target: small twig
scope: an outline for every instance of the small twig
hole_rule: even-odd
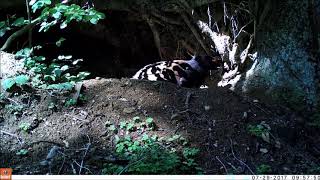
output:
[[[246,27],[253,22],[253,19],[251,20],[240,29],[238,33],[234,38],[234,42],[236,42],[237,37],[239,36],[245,27]]]
[[[228,171],[226,167],[222,161],[220,160],[218,156],[214,157],[219,161],[222,166],[224,167],[226,174],[228,174]]]
[[[73,161],[70,165],[71,165],[72,171],[75,176],[77,174],[76,170],[73,165]]]
[[[20,139],[21,139],[18,135],[14,134],[1,130],[0,131],[3,135],[4,134],[14,137],[15,137],[18,141],[21,146],[23,143]]]
[[[31,18],[30,8],[28,0],[25,0],[27,12],[29,24],[31,24],[32,19]],[[30,28],[28,34],[29,48],[33,47],[32,46],[32,28]]]
[[[233,147],[233,143],[231,138],[230,140],[230,145],[233,157],[238,161],[245,166],[246,166],[246,167],[250,172],[253,176],[254,174],[254,173],[248,165],[241,160],[237,158],[234,152]]]
[[[162,14],[157,13],[153,11],[152,10],[151,14],[156,17],[165,22],[176,25],[181,25],[181,23],[180,22],[173,19],[171,19],[161,15]]]
[[[87,135],[86,135],[88,139],[88,141],[86,149],[83,157],[82,158],[80,167],[79,171],[79,175],[81,175],[81,172],[83,167],[84,159],[86,156],[89,149],[91,145],[91,141],[89,136]]]
[[[10,98],[7,98],[7,99],[17,105],[19,105],[21,104],[16,101]]]
[[[63,155],[63,161],[60,168],[59,167],[58,175],[59,175],[61,171],[64,166],[66,158],[64,153],[58,152]]]
[[[192,93],[188,91],[186,97],[185,104],[185,108],[188,109],[189,109],[190,100],[192,95]]]
[[[92,174],[93,174],[91,170],[90,169],[86,167],[82,167],[82,168],[86,170]],[[74,163],[81,168],[81,165],[76,161],[74,159],[73,162]],[[75,172],[75,174],[76,174],[76,173]]]

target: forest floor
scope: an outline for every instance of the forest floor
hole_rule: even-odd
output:
[[[0,100],[0,167],[10,167],[14,169],[14,174],[164,174],[193,174],[201,172],[205,174],[320,174],[320,135],[319,130],[305,124],[305,119],[295,114],[289,109],[278,105],[266,104],[257,100],[238,95],[226,88],[214,87],[207,89],[201,89],[179,88],[172,83],[142,81],[126,79],[97,79],[85,80],[82,85],[84,98],[81,104],[66,107],[67,101],[77,93],[61,93],[30,89],[19,94],[14,94]],[[141,149],[142,145],[148,145],[146,151]],[[151,148],[158,144],[156,151]],[[162,151],[164,148],[170,152]],[[195,155],[195,160],[190,156]]]
[[[1,147],[0,158],[1,167],[12,167],[15,174],[78,174],[81,168],[83,174],[101,174],[105,163],[117,161],[114,151],[114,133],[109,131],[106,127],[106,123],[118,125],[125,119],[131,119],[138,116],[142,119],[148,117],[152,117],[157,127],[152,133],[160,137],[167,137],[179,134],[187,140],[190,147],[201,149],[196,161],[204,171],[205,174],[249,174],[253,173],[286,174],[302,174],[319,173],[319,132],[310,128],[300,125],[303,120],[285,108],[264,105],[258,101],[239,96],[227,89],[223,88],[195,89],[179,88],[170,83],[141,81],[126,79],[94,79],[86,80],[83,84],[86,100],[83,104],[71,107],[64,107],[59,98],[65,98],[65,95],[53,95],[46,92],[35,92],[10,98],[10,102],[15,105],[20,105],[24,107],[20,114],[9,108],[3,108],[0,112]],[[64,149],[62,156],[55,157],[53,147],[59,147]],[[55,102],[55,109],[49,107],[50,102]],[[30,125],[23,131],[22,123]],[[20,150],[24,149],[26,153]]]

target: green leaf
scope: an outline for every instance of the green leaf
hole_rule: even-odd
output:
[[[19,85],[23,85],[27,84],[30,78],[26,75],[20,75],[15,78],[15,83],[17,83]]]
[[[14,26],[19,27],[24,25],[28,23],[29,22],[22,17],[21,17],[17,19],[10,25]]]
[[[26,149],[20,149],[16,154],[16,155],[21,156],[27,155],[28,152],[30,152]]]
[[[72,90],[74,86],[74,84],[69,82],[64,82],[66,83],[52,84],[47,87],[47,89],[65,90]]]
[[[51,75],[45,75],[44,78],[44,80],[49,81],[56,81],[56,80],[55,76]]]
[[[95,17],[93,17],[90,19],[90,23],[94,24],[94,25],[98,23],[99,19]]]
[[[31,49],[29,48],[25,48],[23,49],[22,49],[17,52],[16,51],[15,57],[16,59],[20,59],[29,57],[31,53]]]
[[[6,27],[6,22],[4,21],[0,21],[0,28],[2,28]]]
[[[34,12],[35,14],[36,10],[43,8],[43,7],[51,4],[51,0],[34,0],[36,1],[31,1],[30,3],[33,14]]]
[[[53,12],[52,17],[54,17],[56,19],[60,19],[62,15],[61,12],[58,11],[54,13]]]
[[[33,59],[38,62],[45,61],[46,58],[43,56],[34,56]]]
[[[196,156],[199,152],[200,150],[196,148],[185,148],[183,151],[183,156],[186,158],[188,158]]]
[[[7,30],[4,28],[2,29],[0,29],[0,37],[4,36]]]
[[[53,70],[53,72],[56,77],[60,77],[62,73],[62,70],[57,68]]]
[[[60,24],[60,29],[63,29],[67,27],[67,22],[65,21]]]
[[[88,72],[79,72],[79,75],[78,73],[77,78],[79,78],[79,80],[82,80],[86,78],[86,77],[90,75],[90,73]]]
[[[146,123],[149,124],[153,123],[153,118],[149,117],[146,119]]]
[[[60,68],[61,71],[65,71],[69,69],[69,66],[67,65],[65,65]]]
[[[78,60],[74,60],[72,63],[73,65],[77,65],[78,63],[83,61],[83,59],[76,59]]]
[[[141,121],[139,116],[135,116],[137,117],[133,117],[133,121],[136,123],[142,122]]]
[[[126,122],[122,121],[121,123],[120,121],[120,129],[124,129],[126,126]]]
[[[95,11],[97,12],[96,13],[97,17],[101,19],[105,19],[105,14],[100,12]]]
[[[15,84],[15,83],[14,79],[10,78],[5,79],[2,83],[2,87],[3,85],[4,90],[6,90],[6,91],[11,89]]]

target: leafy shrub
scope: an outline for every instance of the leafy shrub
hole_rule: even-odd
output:
[[[6,78],[2,83],[2,85],[3,89],[7,91],[11,91],[15,87],[22,87],[22,86],[27,84],[29,82],[30,78],[26,75],[18,75],[18,76],[10,78]]]
[[[260,137],[265,133],[268,133],[268,131],[263,125],[259,124],[257,125],[248,125],[248,130],[250,134],[255,136]]]
[[[30,71],[29,76],[31,73],[31,83],[34,87],[50,89],[67,90],[71,90],[74,86],[76,82],[84,79],[90,74],[87,72],[80,72],[74,75],[70,73],[70,69],[74,68],[80,60],[72,60],[72,56],[67,56],[59,55],[57,59],[52,60],[48,60],[43,56],[37,56],[33,55],[35,50],[41,49],[41,46],[34,46],[36,47],[22,49],[16,53],[15,58],[24,60],[24,66]],[[93,24],[97,24],[98,21],[105,18],[104,14],[95,10],[92,8],[85,9],[75,4],[70,5],[59,3],[52,5],[51,0],[31,0],[30,3],[33,14],[34,13],[41,10],[41,13],[31,22],[40,25],[39,32],[43,31],[46,32],[52,27],[58,25],[62,29],[66,28],[68,24],[73,21],[80,22],[87,22]],[[0,37],[2,36],[13,27],[19,27],[30,23],[22,17],[16,19],[10,24],[11,20],[3,21],[0,22]],[[21,85],[30,80],[24,75],[8,79],[6,79],[3,84],[4,90],[9,90],[17,85]],[[66,39],[61,37],[56,43],[59,48]],[[71,62],[71,66],[66,64],[66,60]]]
[[[114,125],[108,121],[105,123],[108,130],[115,134],[115,138],[116,144],[115,149],[115,153],[120,159],[124,159],[128,161],[128,165],[121,165],[109,163],[105,164],[102,173],[105,174],[191,174],[202,173],[202,169],[197,164],[194,159],[199,152],[199,149],[195,148],[185,147],[179,152],[174,143],[183,138],[180,136],[175,135],[174,137],[164,138],[165,137],[160,138],[156,135],[150,135],[156,125],[153,119],[149,117],[142,121],[140,117],[135,117],[129,121],[121,121],[118,125]],[[180,145],[184,146],[187,144],[180,144]]]

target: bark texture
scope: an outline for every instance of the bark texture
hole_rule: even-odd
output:
[[[301,1],[289,0],[275,2],[270,19],[266,19],[262,25],[258,30],[256,39],[258,56],[250,69],[246,73],[242,74],[241,79],[236,86],[236,90],[247,93],[256,95],[265,98],[289,103],[292,106],[296,106],[302,110],[304,105],[310,110],[315,107],[319,99],[319,88],[318,73],[319,60],[313,56],[319,52],[312,52],[314,49],[314,44],[312,40],[313,31],[311,27],[310,12],[310,1],[306,0]]]

